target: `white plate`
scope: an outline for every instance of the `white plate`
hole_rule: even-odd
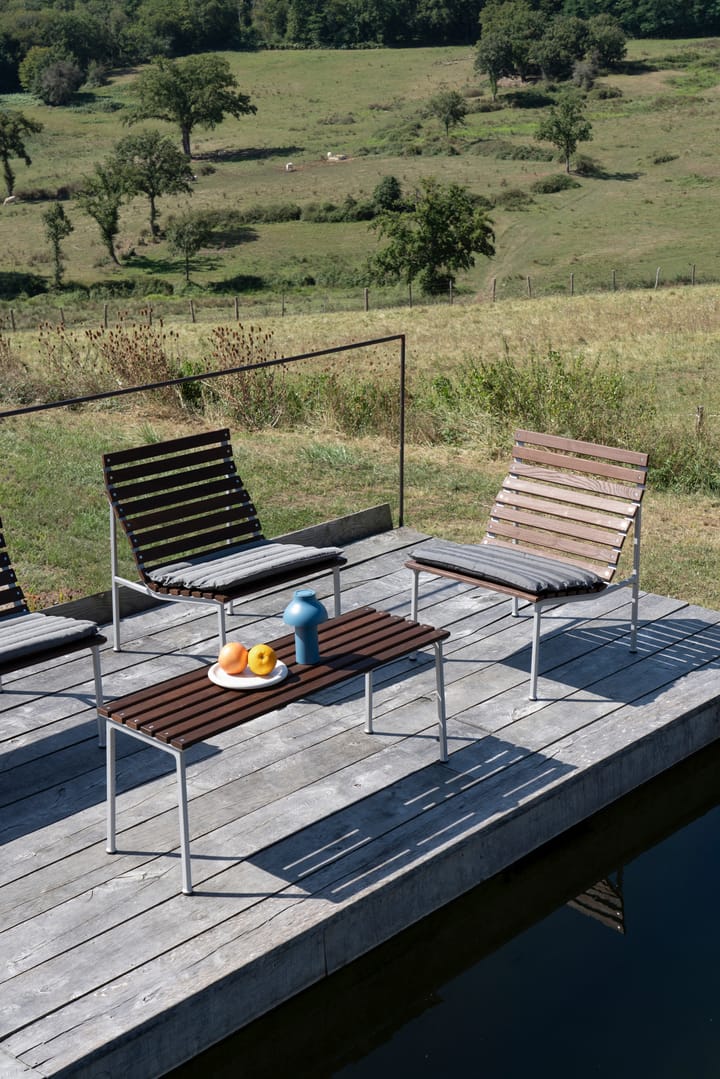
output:
[[[211,666],[208,671],[208,676],[211,681],[225,688],[242,690],[265,687],[278,683],[285,679],[288,673],[288,668],[282,661],[278,660],[274,669],[269,675],[263,676],[255,675],[248,669],[239,675],[231,675],[226,672],[216,663]]]

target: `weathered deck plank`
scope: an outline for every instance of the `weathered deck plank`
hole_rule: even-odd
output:
[[[175,780],[165,756],[134,743],[119,752],[118,855],[104,853],[104,756],[96,745],[88,663],[76,658],[48,672],[24,671],[0,697],[0,843],[1,1048],[10,1064],[47,1076],[158,1075],[376,945],[717,737],[720,615],[666,597],[643,595],[637,653],[628,650],[629,606],[626,591],[560,608],[544,618],[538,702],[526,700],[531,619],[510,617],[507,599],[447,580],[421,590],[421,619],[451,629],[445,649],[450,761],[438,764],[432,657],[405,658],[375,674],[375,735],[363,734],[362,679],[298,703],[190,750],[188,774],[195,897],[179,895]],[[126,652],[102,654],[107,695],[117,695],[215,658],[216,616],[167,604],[135,614],[125,624]],[[407,614],[410,578],[403,565],[418,534],[401,528],[351,544],[342,577],[344,608],[368,604]],[[266,640],[283,632],[280,614],[287,592],[277,590],[245,602],[228,622],[231,637]]]

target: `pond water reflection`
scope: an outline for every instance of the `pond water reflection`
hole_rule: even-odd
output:
[[[720,890],[720,747],[712,747],[674,769],[329,979],[172,1073],[178,1079],[231,1076],[360,1079],[409,1075],[436,1078],[468,1074],[495,1077],[610,1075],[615,1079],[652,1075],[656,1079],[703,1079],[720,1075],[720,930],[717,919]]]

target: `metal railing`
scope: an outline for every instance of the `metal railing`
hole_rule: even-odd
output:
[[[397,342],[399,347],[399,423],[398,438],[399,466],[398,489],[398,526],[404,525],[405,473],[405,437],[406,339],[405,334],[395,334],[379,338],[369,339],[255,363],[251,363],[215,371],[210,371],[129,387],[124,387],[50,402],[38,403],[0,411],[0,419],[93,403],[99,401],[196,382],[207,381],[229,375],[291,364],[300,361],[338,354],[389,343]]]

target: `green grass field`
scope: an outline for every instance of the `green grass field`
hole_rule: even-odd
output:
[[[341,201],[348,194],[358,199],[369,195],[383,175],[395,174],[407,189],[428,174],[458,182],[495,200],[516,188],[528,193],[534,180],[563,170],[560,162],[500,159],[496,154],[511,147],[540,148],[532,136],[542,110],[509,106],[498,111],[471,111],[467,124],[452,135],[449,148],[436,121],[422,116],[425,103],[442,85],[467,92],[471,110],[489,99],[485,82],[474,72],[472,49],[277,52],[228,54],[242,89],[251,93],[258,115],[226,121],[213,131],[196,130],[193,139],[197,180],[191,200],[160,199],[161,218],[187,204],[197,209],[246,208],[256,203]],[[610,288],[613,270],[618,288],[651,285],[659,268],[661,283],[688,281],[693,264],[699,281],[720,280],[720,257],[709,222],[713,220],[720,172],[714,148],[720,79],[717,42],[661,42],[631,41],[626,71],[598,81],[621,89],[623,97],[588,102],[595,138],[579,148],[596,160],[598,175],[580,178],[580,187],[551,195],[535,195],[524,211],[495,206],[496,258],[482,260],[457,283],[469,297],[486,294],[494,276],[499,298],[525,295],[528,275],[535,296],[568,291],[572,273],[576,292]],[[294,223],[253,226],[244,242],[206,249],[191,274],[198,286],[227,287],[238,274],[260,275],[272,282],[284,277],[291,293],[309,273],[319,282],[313,293],[334,294],[333,268],[357,269],[377,243],[366,223],[323,225]],[[31,144],[32,166],[17,165],[17,190],[51,190],[79,182],[127,131],[120,106],[130,104],[136,72],[125,72],[72,108],[46,108],[18,94],[0,101],[44,122],[45,129]],[[67,283],[89,284],[152,273],[182,288],[182,266],[163,244],[147,244],[147,205],[138,198],[123,210],[119,248],[134,253],[120,270],[112,266],[100,244],[96,225],[69,200],[65,207],[76,229],[65,243]],[[27,201],[0,210],[5,269],[50,275],[49,257],[41,220],[46,201]],[[346,160],[328,163],[327,152],[347,155]],[[501,100],[516,92],[517,87],[503,87]],[[294,162],[295,172],[285,172],[286,161]]]

